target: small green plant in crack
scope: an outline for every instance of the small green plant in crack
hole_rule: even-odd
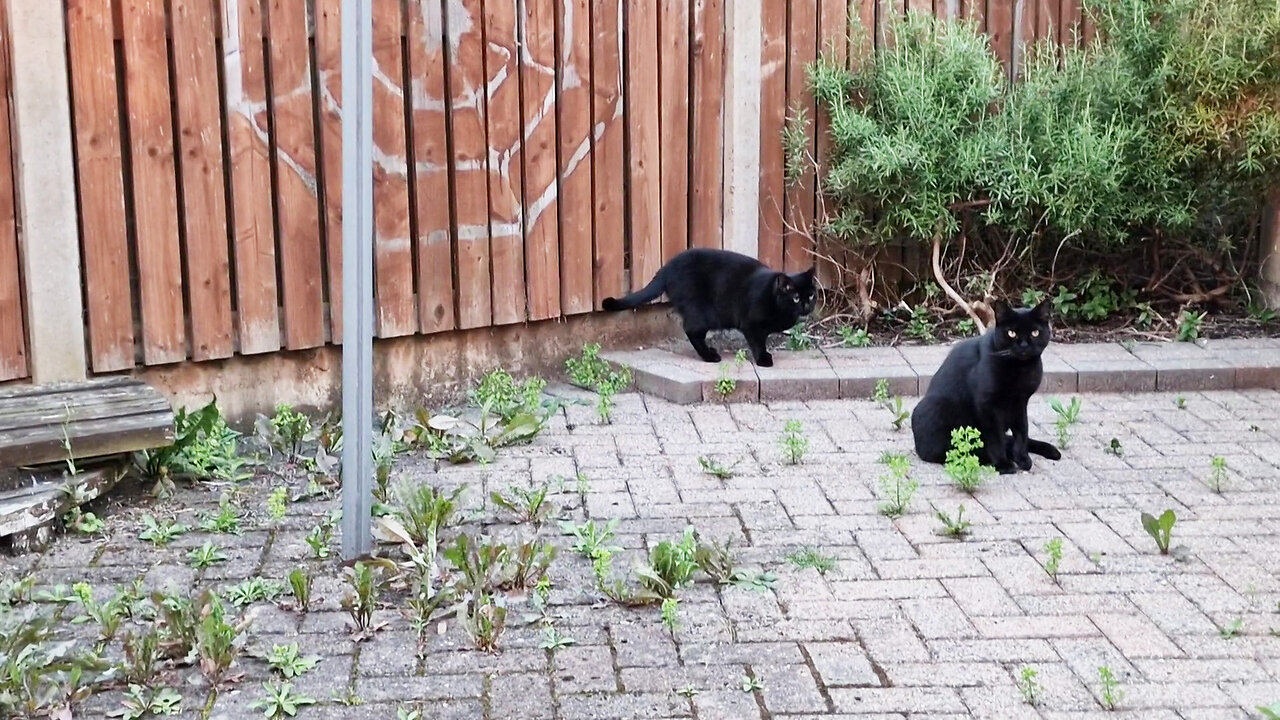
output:
[[[245,631],[248,625],[247,619],[232,623],[227,617],[224,606],[216,595],[206,592],[201,596],[198,607],[193,609],[193,615],[199,619],[194,631],[195,651],[201,671],[207,680],[215,686],[224,681],[237,679],[228,674],[245,644]]]
[[[139,684],[130,684],[129,688],[121,702],[121,707],[108,715],[126,720],[137,720],[149,716],[160,716],[175,715],[181,712],[182,696],[176,691],[169,687],[149,688]]]
[[[467,603],[464,619],[465,627],[477,650],[484,652],[496,652],[501,637],[505,630],[507,610],[504,603],[500,599],[489,593],[481,593]]]
[[[749,573],[744,572],[737,575],[733,583],[734,586],[753,591],[760,592],[772,589],[776,585],[778,578],[776,574],[765,571]]]
[[[102,532],[105,528],[105,522],[94,513],[90,511],[82,511],[80,507],[76,506],[70,509],[63,519],[66,526],[79,535],[95,535]]]
[[[1280,701],[1269,706],[1257,706],[1256,709],[1264,720],[1280,720]]]
[[[744,693],[751,693],[756,691],[760,691],[764,689],[762,682],[756,677],[749,675],[744,675],[741,681],[741,688]]]
[[[217,563],[224,562],[228,559],[226,554],[217,545],[211,541],[206,541],[198,548],[193,549],[187,554],[192,567],[199,570],[206,569]]]
[[[1185,308],[1180,314],[1178,318],[1177,337],[1177,341],[1182,342],[1193,342],[1199,338],[1205,321],[1207,316],[1207,312],[1201,312],[1197,313]]]
[[[351,618],[356,632],[356,640],[363,640],[382,627],[374,624],[374,614],[378,606],[379,599],[387,583],[384,573],[388,571],[395,572],[394,562],[384,559],[357,562],[343,571],[349,586],[340,604]]]
[[[1155,541],[1161,554],[1169,554],[1172,530],[1176,522],[1176,514],[1170,509],[1163,512],[1158,518],[1147,513],[1141,513],[1140,520],[1143,528]]]
[[[681,696],[687,698],[692,698],[699,694],[699,690],[693,684],[689,684],[677,689],[676,688],[676,693]]]
[[[940,535],[961,539],[970,532],[971,522],[964,519],[964,505],[960,504],[954,518],[947,512],[934,506],[935,515],[943,525],[942,529],[938,531]]]
[[[267,682],[262,685],[267,696],[257,700],[250,704],[251,709],[262,711],[264,717],[270,720],[288,717],[295,717],[302,707],[316,704],[316,700],[306,695],[295,692],[291,683],[277,684],[273,682]]]
[[[237,535],[241,533],[241,513],[238,507],[225,497],[220,500],[217,513],[204,513],[199,526],[202,531],[223,534],[233,534]]]
[[[424,720],[421,709],[411,709],[403,707],[397,707],[397,713],[396,720]]]
[[[143,632],[128,632],[123,639],[122,643],[125,659],[122,667],[126,681],[131,683],[148,684],[154,679],[156,672],[156,663],[159,658],[160,644],[160,635],[154,628]]]
[[[1027,704],[1033,706],[1039,703],[1042,693],[1042,687],[1038,681],[1038,671],[1030,666],[1024,666],[1020,669],[1016,683],[1018,688]]]
[[[530,523],[539,528],[552,516],[558,512],[557,506],[548,499],[551,489],[550,483],[544,483],[536,487],[527,489],[512,485],[503,492],[495,491],[491,493],[490,500],[496,506],[514,515],[518,522]]]
[[[288,493],[286,487],[275,487],[268,497],[267,504],[267,509],[268,515],[274,523],[278,523],[284,518],[287,513],[288,502]]]
[[[868,347],[872,344],[873,338],[865,328],[857,328],[847,325],[840,325],[836,330],[841,346],[852,348],[863,348]]]
[[[813,569],[823,576],[838,569],[838,562],[835,557],[828,555],[813,547],[807,546],[794,551],[786,556],[786,560],[797,569]]]
[[[797,465],[801,463],[809,448],[809,440],[804,436],[802,423],[797,420],[790,420],[785,423],[783,434],[780,441],[782,448],[782,455],[784,463],[790,465]]]
[[[1081,400],[1077,397],[1073,397],[1069,403],[1065,405],[1057,398],[1051,398],[1048,403],[1055,414],[1055,428],[1059,446],[1064,449],[1069,446],[1071,438],[1071,426],[1078,422],[1081,406]]]
[[[661,606],[661,620],[662,624],[673,638],[680,625],[679,620],[679,602],[677,598],[673,597],[663,599]]]
[[[1220,636],[1224,639],[1230,640],[1239,636],[1243,630],[1244,624],[1244,618],[1238,617],[1231,622],[1219,629]]]
[[[1221,456],[1216,456],[1211,459],[1210,476],[1209,474],[1208,485],[1215,493],[1222,494],[1228,479],[1228,468],[1226,459]]]
[[[312,431],[312,425],[310,419],[304,414],[295,410],[292,406],[286,403],[282,403],[276,406],[275,414],[270,418],[271,441],[277,450],[287,453],[291,457],[296,456],[299,452],[303,443]]]
[[[1175,407],[1180,410],[1185,410],[1187,406],[1186,399],[1183,395],[1177,395],[1174,401]]]
[[[227,588],[226,592],[228,601],[238,607],[244,607],[259,602],[273,602],[283,593],[284,589],[278,582],[256,576],[242,581]]]
[[[815,347],[814,339],[808,331],[807,324],[804,320],[802,320],[785,332],[785,346],[788,351],[799,351],[810,350]]]
[[[572,384],[595,391],[597,395],[596,411],[601,421],[606,424],[611,422],[615,395],[631,385],[632,377],[630,370],[626,368],[613,369],[609,362],[599,358],[600,344],[585,344],[579,357],[571,357],[566,362],[566,369]]]
[[[648,566],[637,570],[637,576],[642,586],[657,596],[664,599],[673,597],[676,590],[689,584],[698,566],[696,561],[697,549],[696,535],[692,527],[687,527],[678,541],[664,540],[656,545],[650,553]]]
[[[740,575],[736,567],[736,561],[732,548],[732,539],[727,539],[723,542],[713,539],[707,540],[696,534],[697,538],[697,544],[695,552],[695,563],[716,585],[726,585],[736,581]]]
[[[712,457],[704,456],[700,456],[697,461],[703,472],[716,478],[721,480],[730,479],[734,477],[736,467],[740,464],[741,460],[736,461],[733,465],[727,466]]]
[[[187,526],[168,520],[158,520],[152,515],[143,515],[142,521],[144,526],[138,537],[142,540],[147,541],[158,547],[163,547],[167,545],[173,540],[189,531]]]
[[[330,557],[333,534],[339,519],[338,510],[326,515],[324,519],[310,530],[304,540],[311,551],[311,556],[316,559],[321,559]]]
[[[901,430],[906,421],[910,418],[910,413],[905,410],[902,398],[891,394],[889,380],[883,378],[878,380],[873,391],[872,400],[891,413],[892,418],[891,423],[895,431]]]
[[[961,427],[953,430],[951,434],[951,448],[946,453],[944,471],[960,489],[969,494],[973,494],[989,476],[994,473],[994,469],[981,464],[976,453],[983,447],[980,432],[974,427]]]
[[[1047,556],[1044,564],[1044,568],[1047,574],[1056,582],[1058,581],[1058,575],[1063,554],[1063,543],[1061,538],[1054,538],[1046,542],[1043,549]]]
[[[888,473],[880,476],[881,493],[884,500],[879,507],[880,513],[892,518],[898,518],[905,514],[911,501],[919,486],[918,482],[910,477],[910,462],[906,455],[899,453],[885,453],[880,460],[888,466]]]
[[[291,595],[293,596],[295,609],[303,613],[307,613],[310,603],[313,578],[304,568],[296,568],[289,573],[288,579]]]
[[[737,380],[730,373],[730,366],[722,362],[718,368],[718,375],[713,387],[716,393],[725,399],[737,390]]]
[[[35,602],[60,605],[69,604],[77,600],[77,596],[64,584],[58,583],[54,587],[35,592],[33,598]]]
[[[1123,452],[1122,444],[1118,438],[1112,437],[1104,448],[1104,453],[1112,455],[1118,458],[1122,456]]]
[[[125,615],[119,600],[114,597],[104,602],[99,602],[94,598],[92,588],[87,582],[78,582],[71,587],[81,608],[81,613],[72,619],[72,624],[96,623],[99,629],[99,644],[103,645],[115,637]]]
[[[1102,706],[1109,710],[1115,710],[1123,698],[1123,692],[1120,688],[1119,682],[1111,668],[1107,666],[1100,666],[1098,670],[1100,685],[1100,697]]]
[[[349,687],[338,693],[333,693],[330,699],[336,703],[348,707],[359,707],[365,704],[364,698]]]
[[[271,669],[287,679],[295,678],[313,669],[322,659],[318,656],[302,656],[297,643],[287,644],[288,645],[277,644],[267,653],[266,660]]]
[[[597,524],[594,519],[590,519],[585,523],[580,525],[569,522],[562,523],[561,527],[563,532],[574,537],[573,549],[584,557],[593,561],[601,557],[610,556],[622,550],[619,546],[610,545],[614,538],[619,521],[614,519],[602,524]]]
[[[543,629],[543,637],[539,645],[539,648],[553,653],[559,650],[570,647],[576,644],[576,640],[572,637],[563,634],[553,625],[548,624]]]

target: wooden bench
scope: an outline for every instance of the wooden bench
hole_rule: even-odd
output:
[[[125,376],[72,383],[0,388],[0,467],[27,467],[63,461],[69,457],[65,446],[69,445],[71,458],[80,459],[131,452],[170,444],[174,437],[173,414],[168,402],[160,393],[141,381]]]

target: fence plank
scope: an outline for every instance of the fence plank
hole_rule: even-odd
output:
[[[492,234],[493,302],[494,324],[522,323],[527,318],[527,302],[524,281],[523,177],[522,156],[523,145],[519,77],[518,0],[485,0],[485,19],[488,139],[490,164],[488,178],[490,197],[490,229]],[[590,250],[588,246],[587,254],[588,274]]]
[[[692,140],[692,191],[688,200],[691,207],[691,245],[716,248],[723,247],[723,124],[725,53],[725,13],[724,0],[695,0],[692,57],[694,65]]]
[[[985,33],[987,26],[987,0],[962,0],[961,13],[962,17],[974,23],[978,31]]]
[[[1058,35],[1062,21],[1061,16],[1062,8],[1059,0],[1037,0],[1036,21],[1036,28],[1035,37],[1037,41],[1051,38],[1056,44],[1058,41]]]
[[[1015,0],[1014,14],[1013,49],[1013,75],[1015,79],[1022,76],[1025,68],[1027,55],[1035,42],[1037,6],[1039,0]]]
[[[282,294],[283,298],[285,342],[289,350],[314,347],[325,343],[323,277],[319,228],[319,202],[315,148],[316,142],[312,101],[311,70],[307,29],[306,0],[271,0],[268,16],[270,32],[271,111],[273,120]]]
[[[920,13],[926,15],[934,15],[933,0],[906,0],[906,11],[911,12]]]
[[[758,248],[760,261],[771,267],[780,269],[783,264],[783,209],[785,197],[784,152],[782,138],[786,112],[787,8],[788,0],[763,0],[762,14],[760,179],[759,196],[760,214]]]
[[[227,212],[223,169],[222,132],[214,11],[211,0],[171,0],[174,71],[177,104],[182,192],[187,287],[190,301],[191,345],[192,358],[197,361],[227,357],[234,351],[229,269]]]
[[[624,266],[624,220],[625,212],[624,187],[625,145],[624,104],[622,94],[622,25],[621,0],[594,0],[592,16],[593,30],[593,104],[594,120],[593,173],[595,245],[595,307],[599,309],[604,298],[621,296],[625,289]]]
[[[662,264],[661,232],[660,137],[660,121],[658,84],[653,81],[659,77],[657,4],[651,0],[627,0],[627,46],[626,77],[629,114],[629,189],[631,256],[631,282],[633,287],[642,287],[650,282]]]
[[[170,97],[164,0],[123,0],[122,11],[127,96],[139,281],[140,289],[144,360],[149,365],[177,362],[187,358],[180,259],[176,180]]]
[[[990,37],[990,44],[995,54],[1005,69],[1006,74],[1010,73],[1013,67],[1014,17],[1013,5],[1015,0],[988,0],[987,9],[987,32]]]
[[[849,3],[845,0],[821,0],[819,20],[820,53],[822,57],[838,65],[846,65],[849,52]],[[844,247],[837,241],[826,240],[820,243],[819,262],[819,278],[825,287],[833,287],[840,282],[841,269],[846,266]],[[832,142],[830,130],[830,116],[825,108],[819,107],[816,111],[817,159],[822,163],[831,156]],[[817,185],[817,215],[821,225],[826,223],[827,210],[819,181]],[[820,164],[817,171],[820,180],[828,169],[826,165]]]
[[[446,35],[453,45],[448,67],[452,124],[457,243],[456,264],[460,328],[487,327],[492,321],[490,269],[490,246],[486,127],[484,101],[485,80],[483,62],[484,48],[479,0],[446,3],[445,17]]]
[[[376,149],[373,169],[374,211],[375,332],[382,338],[414,334],[419,323],[415,306],[408,175],[408,156],[405,125],[401,2],[384,2],[373,4],[372,14],[374,75],[379,80],[373,84],[373,142]]]
[[[122,137],[111,0],[70,0],[66,15],[73,102],[85,288],[92,369],[97,372],[124,370],[134,366],[134,325],[123,177]],[[6,109],[0,116],[6,139],[3,158],[9,158],[8,130],[8,70],[0,78],[6,87],[0,98]],[[9,217],[12,213],[11,166],[5,161],[2,176],[11,182],[5,195],[9,203]],[[16,281],[12,288],[14,301],[19,297]],[[7,233],[0,229],[0,243],[6,242]],[[21,318],[21,312],[10,317]]]
[[[815,59],[818,9],[817,0],[797,0],[792,3],[789,27],[789,41],[787,105],[793,112],[799,112],[805,120],[804,126],[806,165],[793,185],[787,189],[785,215],[787,227],[784,238],[785,267],[791,272],[810,267],[812,259],[813,241],[814,193],[815,177],[810,161],[814,153],[814,131],[815,104],[807,86],[806,66]]]
[[[456,328],[453,270],[452,207],[449,199],[452,193],[447,135],[444,35],[442,7],[438,2],[416,3],[408,4],[412,116],[411,129],[415,170],[415,207],[418,259],[418,300],[420,329],[426,334]]]
[[[566,315],[592,311],[592,255],[593,233],[592,184],[590,160],[592,125],[590,75],[591,32],[588,0],[557,0],[560,71],[558,75],[560,116],[559,187],[562,313]]]
[[[26,347],[16,226],[16,210],[13,175],[11,136],[9,125],[9,81],[10,63],[8,53],[8,35],[7,14],[0,9],[0,109],[0,381],[28,376]]]
[[[342,68],[341,39],[341,7],[344,0],[315,0],[315,42],[318,79],[319,155],[321,182],[326,273],[328,280],[328,295],[330,338],[337,345],[342,339],[342,266],[342,146],[341,94]]]
[[[691,27],[690,0],[662,0],[659,11],[659,52],[660,162],[662,255],[664,262],[689,247],[691,195],[695,190],[690,184],[691,109],[690,82],[690,35]]]
[[[527,285],[530,320],[541,320],[559,316],[561,304],[560,290],[559,208],[558,204],[556,94],[554,71],[556,58],[555,39],[555,6],[553,0],[520,0],[524,14],[521,76],[524,129],[524,205],[525,209]]]
[[[269,126],[264,108],[267,102],[265,61],[262,31],[261,7],[258,0],[223,0],[223,44],[230,155],[236,289],[241,354],[272,352],[280,348],[279,310],[277,293],[274,212],[269,145]]]
[[[1061,26],[1059,30],[1059,43],[1064,46],[1070,45],[1074,46],[1079,44],[1081,29],[1081,24],[1083,16],[1082,0],[1061,0]]]
[[[875,40],[877,48],[887,48],[892,42],[892,38],[887,36],[887,31],[894,18],[904,17],[906,12],[906,0],[877,0],[878,8],[877,7]]]

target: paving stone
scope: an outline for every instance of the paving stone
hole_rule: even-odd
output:
[[[877,687],[882,684],[867,655],[857,643],[845,642],[841,643],[806,643],[805,647],[813,665],[824,685],[828,687],[846,686],[867,687]]]
[[[673,693],[653,694],[607,693],[609,694],[559,695],[560,717],[566,720],[598,720],[602,718],[621,720],[647,720],[658,718],[690,717],[692,713],[689,701]]]
[[[903,713],[924,714],[935,718],[937,713],[967,713],[967,708],[956,690],[949,688],[896,688],[881,688],[831,689],[830,694],[837,710],[841,712],[865,714],[874,713]]]

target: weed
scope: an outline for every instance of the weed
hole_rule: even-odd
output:
[[[227,674],[244,646],[247,621],[231,622],[227,619],[224,607],[218,597],[211,593],[205,593],[201,598],[198,613],[199,620],[195,629],[195,651],[202,673],[214,685],[233,678]]]
[[[735,579],[733,584],[738,587],[754,591],[763,591],[768,590],[774,587],[778,579],[775,574],[768,572],[760,572],[750,574],[740,573]]]
[[[402,524],[409,536],[418,547],[425,547],[428,558],[434,558],[441,534],[456,521],[457,503],[463,492],[463,488],[458,488],[449,494],[425,484],[414,485],[406,483],[399,486],[396,493],[398,504],[392,513]]]
[[[100,603],[94,598],[91,586],[85,582],[78,582],[71,587],[81,608],[82,614],[78,615],[72,619],[72,624],[81,624],[92,622],[99,626],[99,646],[103,645],[114,638],[124,617],[124,612],[118,599],[114,598]]]
[[[334,693],[330,698],[335,702],[347,707],[356,707],[364,705],[364,699],[353,690],[348,688],[339,693]]]
[[[661,606],[661,620],[662,624],[674,638],[676,632],[680,626],[678,614],[679,612],[679,602],[677,598],[673,597],[663,599]]]
[[[703,456],[699,456],[698,462],[703,472],[719,479],[730,479],[734,477],[734,470],[741,461],[737,461],[731,466],[725,466],[714,458]]]
[[[1144,530],[1154,539],[1161,554],[1168,554],[1171,540],[1171,532],[1176,522],[1176,516],[1173,510],[1168,509],[1158,518],[1146,513],[1141,514],[1140,519]]]
[[[312,576],[303,568],[296,568],[287,575],[291,593],[294,597],[296,609],[303,613],[307,612],[310,604],[312,583]]]
[[[803,547],[786,556],[787,561],[798,569],[812,569],[824,576],[828,573],[838,569],[838,563],[835,557],[823,553],[816,548],[810,547]]]
[[[865,328],[856,328],[846,325],[840,325],[836,330],[841,345],[845,347],[858,348],[862,348],[869,347],[873,341],[872,337]]]
[[[268,515],[274,523],[278,523],[284,518],[287,512],[288,502],[288,495],[286,487],[276,487],[270,494],[267,501],[267,507]]]
[[[671,598],[676,590],[690,583],[694,572],[699,568],[696,561],[697,545],[694,529],[688,526],[678,541],[664,540],[657,544],[650,553],[648,566],[638,570],[637,575],[642,586],[662,599]]]
[[[623,548],[607,544],[614,539],[619,520],[613,519],[602,525],[597,525],[593,519],[579,526],[571,522],[562,523],[561,527],[565,534],[573,535],[575,539],[573,549],[588,559],[593,560],[620,552]]]
[[[808,331],[806,322],[802,320],[785,332],[785,346],[788,351],[799,351],[810,350],[815,347],[814,339]]]
[[[163,489],[171,486],[174,478],[209,479],[236,482],[250,477],[251,473],[246,471],[248,461],[239,454],[238,445],[239,434],[228,426],[214,401],[193,412],[188,412],[185,408],[178,410],[174,417],[175,439],[173,444],[164,448],[136,453],[134,463],[145,477],[156,482]]]
[[[1228,478],[1228,470],[1227,463],[1224,457],[1216,456],[1211,459],[1211,466],[1208,484],[1216,493],[1222,494]]]
[[[167,687],[151,689],[138,684],[130,684],[119,709],[109,714],[124,720],[137,720],[149,715],[154,716],[177,715],[181,710],[182,696],[176,691]]]
[[[1060,565],[1063,555],[1063,543],[1061,538],[1054,538],[1046,542],[1043,549],[1047,556],[1044,566],[1045,572],[1057,583]]]
[[[35,585],[35,576],[29,574],[19,578],[0,577],[0,606],[11,607],[29,602]]]
[[[224,497],[219,503],[217,514],[205,514],[202,518],[199,526],[202,531],[224,534],[241,534],[241,514],[239,510],[229,499]]]
[[[1123,448],[1121,443],[1118,439],[1114,437],[1109,440],[1108,444],[1104,446],[1104,453],[1112,455],[1116,457],[1121,457],[1123,453]]]
[[[597,395],[596,411],[601,421],[607,424],[611,422],[614,395],[629,386],[632,380],[631,372],[628,368],[613,369],[608,362],[599,358],[600,344],[588,344],[583,346],[581,357],[569,358],[566,362],[566,368],[572,382],[581,387],[594,390]]]
[[[1187,406],[1185,396],[1179,395],[1175,397],[1174,403],[1176,408],[1181,410],[1185,410]]]
[[[1114,711],[1123,698],[1123,693],[1119,687],[1119,683],[1112,670],[1106,666],[1100,666],[1098,670],[1100,685],[1101,702],[1104,708]]]
[[[543,638],[538,648],[552,652],[572,646],[576,643],[575,639],[565,635],[552,625],[547,625],[543,631]]]
[[[188,557],[192,566],[197,569],[205,569],[217,563],[224,562],[228,559],[226,554],[215,544],[211,541],[206,541],[198,548],[193,549],[188,553]]]
[[[718,376],[713,386],[715,391],[722,397],[726,397],[732,394],[737,388],[737,380],[729,375],[728,369],[728,365],[720,364],[718,371]]]
[[[690,684],[677,689],[676,688],[676,693],[681,696],[687,698],[691,698],[699,694],[699,690],[694,685]]]
[[[497,369],[484,376],[469,396],[472,403],[480,407],[487,407],[505,421],[509,421],[522,414],[535,413],[541,409],[546,381],[538,377],[530,378],[519,384],[505,370]]]
[[[1264,720],[1280,720],[1280,702],[1276,702],[1268,707],[1264,706],[1257,706],[1256,709],[1260,714]]]
[[[975,322],[970,318],[965,318],[960,320],[956,324],[956,330],[957,334],[963,337],[967,337],[975,335],[977,332],[977,328]]]
[[[272,682],[267,682],[262,684],[267,696],[257,700],[250,704],[251,709],[262,711],[265,718],[269,720],[286,717],[296,717],[301,707],[315,704],[316,700],[308,696],[294,692],[292,685],[288,683],[278,685]]]
[[[1042,687],[1037,680],[1038,675],[1038,671],[1029,666],[1024,666],[1020,669],[1017,681],[1018,690],[1022,693],[1025,702],[1029,705],[1035,706],[1039,702],[1042,691]]]
[[[37,602],[51,604],[67,604],[77,601],[77,596],[65,585],[60,583],[55,585],[52,589],[47,589],[35,592],[33,599]]]
[[[943,528],[939,531],[941,535],[952,537],[961,538],[970,532],[971,523],[963,518],[964,512],[964,505],[960,504],[954,518],[946,512],[934,506],[935,515],[943,524]]]
[[[893,519],[905,514],[911,501],[919,486],[918,482],[909,477],[910,462],[906,455],[897,453],[886,453],[880,460],[888,465],[888,473],[880,477],[881,492],[885,500],[878,508],[881,513]]]
[[[1207,316],[1207,312],[1195,313],[1185,308],[1180,314],[1178,318],[1177,337],[1177,341],[1182,342],[1193,342],[1199,338],[1205,320]]]
[[[327,515],[321,522],[310,530],[305,538],[305,542],[309,546],[313,558],[320,559],[330,557],[333,534],[339,519],[339,513],[335,511]]]
[[[724,585],[735,581],[739,574],[736,568],[736,561],[731,548],[732,541],[705,540],[698,536],[694,559],[697,566],[714,582],[719,585]]]
[[[342,607],[348,613],[355,627],[357,639],[363,639],[380,628],[373,623],[373,616],[386,581],[382,572],[387,569],[390,561],[380,560],[364,562],[356,562],[353,566],[346,568],[344,573],[350,587],[341,602]],[[389,569],[395,569],[392,564]]]
[[[138,633],[131,632],[127,633],[122,642],[122,646],[125,658],[123,666],[125,679],[130,682],[145,684],[149,683],[154,678],[156,662],[159,658],[159,650],[160,636],[155,630]]]
[[[158,520],[152,515],[148,514],[143,516],[142,520],[144,528],[139,535],[139,539],[150,542],[157,547],[165,546],[174,539],[185,534],[190,530],[187,526],[167,520]]]
[[[547,482],[530,490],[510,485],[505,492],[492,491],[490,498],[493,504],[513,514],[519,522],[528,522],[539,528],[553,515],[559,510],[554,503],[547,499],[552,487]]]
[[[403,707],[398,707],[396,720],[423,720],[422,712],[418,709],[411,710]]]
[[[534,586],[544,578],[556,554],[556,548],[549,543],[540,542],[535,539],[525,542],[518,538],[511,546],[502,546],[502,562],[500,588],[509,590],[522,591]]]
[[[781,137],[784,154],[784,182],[787,187],[795,185],[801,178],[811,163],[810,148],[812,141],[808,111],[802,105],[788,108],[786,119],[781,132]]]
[[[891,422],[895,431],[900,430],[911,415],[904,409],[902,397],[891,395],[888,378],[878,380],[873,391],[872,400],[891,413],[893,418]]]
[[[102,532],[106,524],[94,512],[83,511],[77,506],[71,508],[64,518],[64,524],[75,532],[82,535],[92,535]]]
[[[764,689],[762,682],[758,679],[750,675],[744,675],[741,681],[741,687],[743,692],[750,693]]]
[[[465,625],[468,633],[477,649],[486,652],[493,652],[497,650],[498,643],[505,629],[507,609],[502,601],[487,593],[481,593],[466,604]]]
[[[290,457],[296,456],[299,452],[303,443],[312,431],[312,425],[309,418],[305,414],[298,412],[289,404],[283,403],[276,406],[275,413],[269,420],[271,432],[269,436],[273,446],[279,451],[288,453]]]
[[[1243,618],[1236,618],[1230,623],[1220,629],[1219,632],[1222,638],[1230,640],[1239,636],[1243,629],[1244,623]]]
[[[782,446],[784,463],[791,465],[800,464],[809,447],[809,442],[803,433],[802,422],[795,420],[790,420],[785,423],[783,434],[780,441]]]
[[[1049,403],[1056,416],[1055,427],[1059,446],[1064,449],[1069,446],[1071,437],[1070,426],[1077,422],[1081,408],[1081,400],[1077,397],[1073,397],[1068,405],[1064,406],[1062,402],[1056,398],[1050,398]]]
[[[313,669],[320,661],[320,656],[302,656],[297,643],[285,645],[274,645],[267,655],[266,660],[271,669],[287,679],[295,678]]]
[[[160,653],[167,658],[189,658],[197,644],[199,619],[196,608],[190,598],[164,593],[154,593],[151,599],[156,612],[156,619],[160,637]]]
[[[971,427],[961,427],[953,430],[951,434],[951,449],[946,452],[944,471],[960,489],[967,493],[972,494],[979,488],[983,481],[993,473],[994,469],[981,464],[975,452],[983,447],[980,431]]]
[[[237,607],[244,607],[259,602],[273,602],[283,593],[284,589],[280,583],[257,576],[242,581],[227,588],[227,600]]]
[[[927,306],[923,305],[919,305],[909,308],[909,315],[905,334],[909,337],[925,343],[933,343],[936,339],[934,334],[935,326],[934,321]]]

